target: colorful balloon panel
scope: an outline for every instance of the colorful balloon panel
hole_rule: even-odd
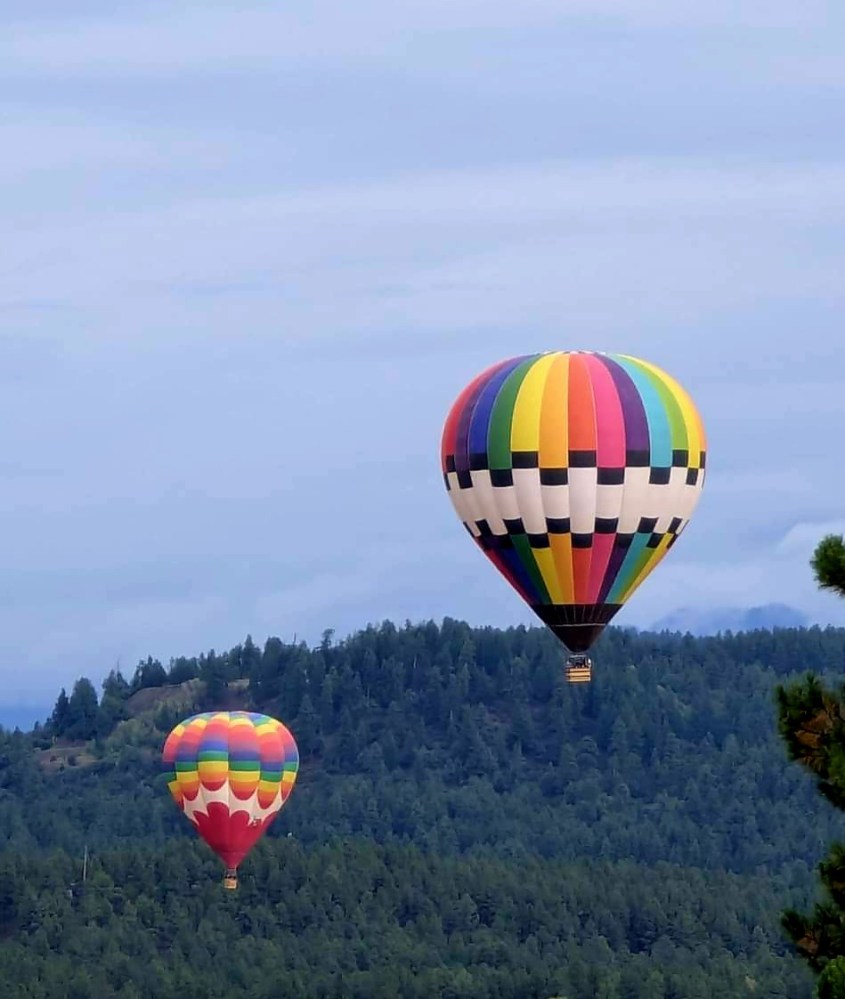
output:
[[[287,800],[294,786],[299,766],[298,748],[290,731],[279,721],[263,714],[236,711],[202,713],[187,719],[176,726],[167,738],[163,751],[163,762],[171,795],[203,838],[229,868],[234,869],[266,830]]]
[[[457,514],[480,548],[538,615],[573,652],[585,652],[620,608],[662,559],[685,528],[697,504],[705,477],[706,438],[701,418],[687,392],[670,376],[655,365],[627,355],[586,352],[553,352],[515,357],[490,367],[471,382],[457,398],[444,424],[441,453],[444,481]]]

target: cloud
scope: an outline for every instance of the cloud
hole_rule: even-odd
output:
[[[660,325],[752,308],[756,304],[819,297],[841,300],[841,249],[807,234],[833,232],[845,203],[845,170],[823,164],[715,167],[701,162],[635,160],[574,165],[561,163],[522,169],[434,173],[369,184],[291,188],[266,197],[201,198],[162,208],[142,207],[89,216],[83,230],[74,217],[52,217],[18,235],[5,281],[0,280],[0,302],[40,301],[45,289],[68,309],[74,328],[111,338],[118,320],[123,337],[168,338],[198,327],[205,340],[230,327],[259,328],[274,311],[276,335],[288,342],[322,336],[366,335],[401,324],[405,331],[521,324],[541,328],[555,316],[560,326],[607,330],[610,343],[622,338],[613,327],[634,311],[638,322]]]
[[[769,603],[786,604],[804,612],[814,621],[823,624],[845,625],[845,610],[841,598],[819,591],[809,564],[814,548],[826,533],[842,533],[845,529],[845,521],[796,522],[778,538],[765,545],[750,546],[743,551],[730,544],[722,548],[710,537],[712,558],[690,557],[681,547],[687,535],[633,596],[629,605],[620,617],[620,623],[652,623],[668,612],[682,605],[700,608],[727,607],[748,608]]]
[[[364,60],[381,57],[389,46],[427,30],[437,33],[482,24],[504,27],[514,23],[514,15],[505,4],[494,4],[488,9],[474,0],[425,4],[413,1],[401,8],[374,0],[365,1],[353,8],[342,7],[319,0],[306,9],[263,3],[241,3],[235,11],[228,5],[208,3],[161,9],[146,15],[66,23],[57,29],[22,35],[0,47],[4,65],[47,71],[95,73],[104,71],[145,72],[247,68],[253,70],[277,66],[280,60],[301,59],[311,63],[341,57]],[[544,0],[526,0],[519,23],[534,23],[554,17],[554,6]]]
[[[819,0],[808,0],[799,10],[789,2],[757,3],[739,10],[725,0],[705,5],[684,0],[668,5],[655,0],[569,0],[563,5],[552,0],[525,0],[517,6],[498,0],[411,0],[399,6],[379,0],[362,0],[352,8],[317,0],[304,8],[257,2],[239,4],[237,8],[221,3],[188,3],[176,8],[156,4],[144,14],[128,7],[108,18],[60,17],[50,20],[17,18],[0,47],[0,58],[7,69],[69,73],[148,73],[191,69],[198,71],[269,68],[282,61],[301,60],[311,65],[330,59],[369,60],[394,56],[421,48],[426,42],[468,32],[519,32],[556,28],[700,31],[718,29],[793,32],[821,27],[830,17],[830,7]]]
[[[318,212],[374,216],[376,221],[392,221],[399,212],[404,221],[439,221],[457,216],[460,224],[495,219],[496,225],[535,224],[554,216],[592,219],[594,223],[615,224],[621,220],[656,223],[676,222],[678,212],[702,222],[753,220],[776,228],[784,223],[833,222],[845,213],[839,201],[845,182],[845,169],[836,163],[796,161],[759,164],[728,158],[721,162],[682,157],[628,158],[579,162],[568,161],[481,170],[427,171],[387,180],[281,191],[268,198],[243,197],[193,200],[166,214],[183,223],[208,221],[208,210],[214,207],[214,222],[309,217]]]
[[[69,170],[94,171],[101,176],[111,170],[131,167],[134,171],[171,170],[175,160],[200,162],[208,157],[225,155],[227,143],[196,139],[160,122],[152,129],[126,128],[103,122],[93,122],[76,113],[34,114],[32,108],[23,104],[16,107],[6,107],[0,131],[0,138],[5,148],[15,150],[15,156],[5,156],[0,162],[0,179],[6,185],[22,179],[37,181],[40,174],[46,181]]]
[[[821,523],[799,523],[793,526],[780,541],[777,547],[778,553],[788,556],[800,556],[808,561],[820,540],[827,535],[845,535],[845,520],[840,519]]]
[[[163,658],[282,629],[317,638],[325,626],[343,633],[373,619],[453,615],[501,625],[534,618],[463,535],[443,492],[436,455],[442,418],[461,386],[492,359],[532,349],[589,347],[633,352],[661,363],[691,389],[711,437],[708,485],[691,530],[624,612],[623,623],[648,623],[675,605],[784,600],[835,617],[836,608],[816,594],[806,562],[815,531],[840,517],[841,333],[845,171],[833,118],[842,73],[828,5],[698,3],[439,0],[300,7],[275,3],[62,4],[14,5],[0,48],[7,238],[0,270],[0,518],[5,578],[0,590],[0,659],[19,690],[48,688],[151,652]]]

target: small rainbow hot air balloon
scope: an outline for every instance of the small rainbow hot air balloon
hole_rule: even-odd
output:
[[[293,735],[280,721],[266,715],[241,711],[199,713],[178,724],[167,737],[162,754],[170,792],[177,804],[196,828],[198,833],[226,865],[224,884],[229,889],[237,888],[237,867],[267,829],[289,797],[298,774],[299,754]]]
[[[445,422],[442,439],[442,472],[453,507],[478,546],[539,617],[570,650],[568,678],[573,682],[590,680],[592,666],[586,653],[612,618],[668,552],[687,525],[699,499],[705,476],[706,438],[700,415],[686,391],[661,368],[632,356],[584,351],[560,351],[520,356],[500,362],[478,375],[457,398]]]

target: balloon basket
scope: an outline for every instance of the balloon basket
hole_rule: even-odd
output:
[[[582,655],[571,655],[566,662],[565,673],[566,681],[571,684],[590,683],[592,678],[592,663],[589,657]]]
[[[223,880],[223,887],[228,890],[236,890],[238,887],[237,871],[231,870],[225,873]]]

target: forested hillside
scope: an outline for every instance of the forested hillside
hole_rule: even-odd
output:
[[[703,639],[610,630],[596,649],[593,685],[573,688],[563,683],[561,649],[543,629],[476,629],[448,619],[441,625],[370,628],[336,645],[328,632],[317,650],[271,639],[261,648],[248,641],[227,653],[140,664],[133,677],[109,676],[100,697],[85,679],[57,700],[52,722],[30,734],[4,733],[0,766],[0,839],[5,845],[0,903],[0,994],[15,999],[138,999],[416,996],[659,999],[750,995],[802,999],[812,992],[808,973],[787,949],[777,923],[780,908],[805,902],[813,886],[813,867],[840,828],[804,773],[788,762],[775,732],[774,685],[806,670],[838,679],[845,663],[845,631],[796,629]],[[240,892],[223,897],[217,863],[173,805],[160,774],[159,750],[169,727],[194,708],[257,706],[283,720],[295,734],[304,758],[299,783],[269,837],[244,863]],[[79,884],[84,846],[92,853],[88,881]]]

